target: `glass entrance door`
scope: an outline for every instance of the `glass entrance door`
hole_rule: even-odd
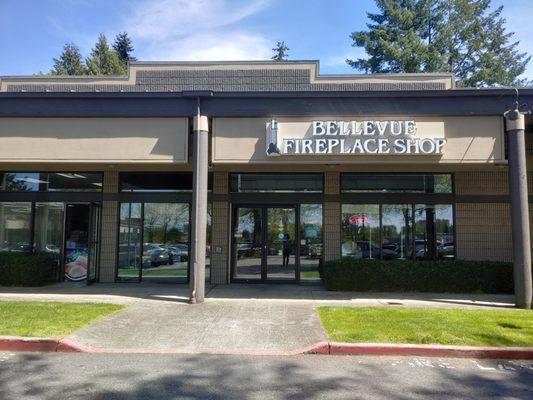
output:
[[[264,211],[262,207],[235,207],[233,229],[233,279],[252,281],[259,281],[263,279],[263,267],[264,243],[263,237],[264,217],[263,215]]]
[[[98,204],[66,204],[65,227],[64,255],[63,262],[65,280],[76,282],[85,282],[90,283],[96,280],[98,260],[100,213],[100,208]]]
[[[266,278],[276,280],[291,280],[296,279],[297,274],[296,263],[297,246],[296,235],[296,209],[293,207],[268,207],[266,210],[267,251],[266,260]]]
[[[65,231],[64,271],[65,280],[77,282],[84,281],[87,276],[87,271],[89,250],[90,204],[67,204],[66,210]]]
[[[232,280],[242,281],[291,280],[296,280],[298,276],[298,225],[298,215],[296,207],[276,207],[262,206],[242,207],[234,208],[233,219],[232,246]]]

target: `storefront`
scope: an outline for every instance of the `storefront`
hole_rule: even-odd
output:
[[[82,78],[12,77],[0,79],[0,248],[4,251],[50,252],[57,258],[57,279],[89,282],[190,281],[198,291],[199,280],[221,285],[236,282],[270,282],[319,283],[322,263],[341,257],[421,260],[430,259],[513,260],[508,161],[509,148],[504,113],[515,101],[515,92],[505,89],[456,89],[450,74],[320,75],[317,62],[297,62],[132,63],[127,78]],[[525,88],[520,94],[522,103],[533,99],[533,91]],[[526,134],[528,164],[532,142]],[[531,120],[526,116],[526,133],[530,130]]]

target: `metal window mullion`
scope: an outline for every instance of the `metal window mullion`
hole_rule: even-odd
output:
[[[140,202],[141,206],[140,230],[140,255],[139,282],[143,281],[142,280],[143,257],[143,253],[144,233],[144,209],[145,203],[141,203]],[[131,205],[133,203],[130,203],[130,207]]]

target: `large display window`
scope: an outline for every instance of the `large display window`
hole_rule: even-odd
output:
[[[188,277],[188,271],[190,248],[190,208],[188,203],[121,203],[120,211],[117,279],[122,280],[139,280],[160,279],[182,281],[186,281]]]
[[[452,204],[425,205],[421,204],[342,204],[342,239],[341,252],[343,257],[387,259],[413,259],[417,260],[432,259],[449,259],[455,257],[454,212]]]
[[[31,202],[0,202],[0,251],[15,252],[31,252],[32,206]]]

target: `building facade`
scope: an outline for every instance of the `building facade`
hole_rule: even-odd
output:
[[[194,277],[203,281],[203,257],[207,266],[206,281],[213,283],[288,281],[302,283],[319,281],[319,264],[344,256],[360,258],[415,259],[513,260],[508,172],[508,150],[504,113],[515,102],[515,92],[507,89],[457,89],[450,74],[320,75],[315,61],[283,62],[131,63],[127,77],[4,77],[0,81],[0,248],[5,251],[39,251],[52,253],[57,260],[56,279],[89,282],[164,280],[183,283]],[[526,103],[533,98],[533,90],[523,89],[519,99]],[[526,149],[529,168],[533,145],[526,135]],[[526,133],[532,123],[526,116]]]

